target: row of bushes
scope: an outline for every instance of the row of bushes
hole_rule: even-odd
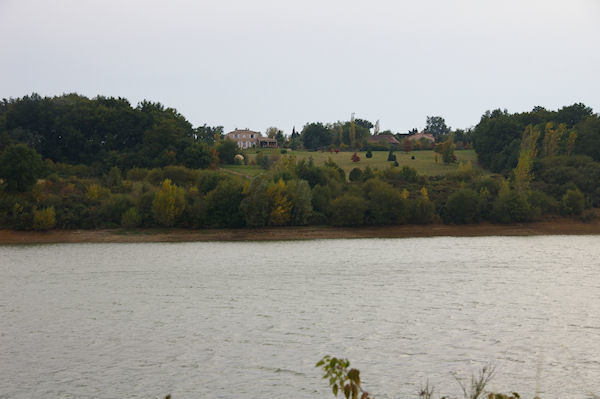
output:
[[[284,155],[268,172],[249,180],[215,171],[190,169],[180,166],[150,169],[132,168],[122,177],[119,169],[113,168],[101,178],[60,177],[56,173],[39,182],[30,192],[20,193],[0,192],[0,226],[14,229],[85,228],[139,227],[228,228],[317,224],[347,226],[442,222],[449,223],[474,223],[485,221],[505,223],[531,221],[545,214],[581,215],[586,205],[587,194],[572,186],[554,196],[535,188],[524,190],[500,176],[483,177],[468,164],[459,166],[456,172],[444,177],[424,177],[409,167],[392,167],[382,170],[354,169],[349,183],[344,172],[333,160],[317,167],[311,160],[298,162]]]

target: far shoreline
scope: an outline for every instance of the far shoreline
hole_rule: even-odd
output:
[[[221,242],[268,241],[379,238],[415,238],[448,236],[457,237],[514,236],[559,235],[600,235],[600,221],[596,220],[587,223],[567,218],[555,218],[557,219],[528,223],[511,224],[507,225],[486,223],[462,225],[453,225],[439,224],[347,227],[312,226],[251,229],[205,229],[201,230],[183,229],[112,229],[90,230],[52,230],[45,232],[19,231],[0,229],[0,244],[113,243],[191,242]]]

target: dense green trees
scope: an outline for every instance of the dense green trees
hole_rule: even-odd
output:
[[[44,164],[39,154],[34,150],[23,144],[18,144],[7,147],[0,156],[0,177],[3,181],[8,191],[15,191],[24,192],[30,190],[32,187],[43,174]]]
[[[236,142],[232,140],[226,139],[216,144],[216,151],[218,155],[218,159],[223,163],[229,164],[233,164],[235,161],[235,155],[239,154],[240,150]]]
[[[305,148],[310,149],[317,149],[321,147],[325,147],[329,145],[332,141],[332,133],[324,124],[320,123],[310,123],[304,126],[301,135],[303,143]]]
[[[350,183],[333,161],[319,167],[308,161],[296,162],[284,155],[271,170],[249,180],[214,171],[193,170],[180,166],[170,166],[149,170],[133,169],[119,179],[116,167],[103,178],[95,179],[71,177],[62,178],[54,174],[25,193],[0,191],[0,226],[21,229],[75,228],[136,227],[232,228],[318,224],[346,226],[430,223],[441,217],[446,223],[476,223],[480,221],[507,223],[536,220],[543,213],[561,213],[565,215],[582,215],[587,207],[597,202],[599,193],[595,179],[600,178],[600,165],[588,157],[556,157],[551,160],[536,159],[524,185],[517,169],[511,177],[483,177],[468,165],[462,165],[449,177],[425,177],[408,167],[377,170],[354,168]],[[50,216],[48,209],[53,209],[53,223]]]
[[[585,118],[576,124],[574,132],[576,133],[576,137],[574,139],[574,151],[576,154],[587,155],[591,157],[596,161],[600,161],[600,117],[593,115]]]
[[[124,169],[135,167],[153,167],[183,163],[183,150],[195,142],[202,142],[212,145],[222,132],[222,127],[213,128],[205,126],[194,129],[188,121],[174,109],[165,107],[159,103],[143,101],[134,109],[126,99],[99,96],[93,99],[75,94],[68,94],[50,98],[34,94],[17,99],[4,100],[0,109],[0,140],[7,145],[11,143],[21,143],[32,147],[44,158],[57,162],[72,164],[83,164],[92,166],[102,173],[114,166]]]
[[[479,211],[480,207],[479,206],[481,199],[478,193],[471,189],[462,189],[448,196],[444,217],[445,222],[462,224],[478,222],[480,216]]]
[[[482,165],[500,174],[485,177],[471,164],[460,164],[456,171],[445,176],[421,176],[411,167],[376,169],[356,167],[348,175],[331,159],[323,165],[316,165],[311,158],[297,162],[292,154],[263,151],[252,161],[265,169],[253,179],[234,176],[218,169],[219,164],[241,162],[235,157],[241,152],[236,143],[222,138],[222,127],[201,126],[195,129],[176,110],[143,100],[135,109],[125,99],[100,97],[90,99],[73,94],[58,97],[44,99],[36,95],[0,102],[0,226],[19,229],[144,227],[221,228],[279,226],[314,224],[349,226],[436,222],[442,220],[448,223],[475,223],[481,221],[508,223],[535,220],[546,214],[572,215],[586,219],[592,213],[585,208],[600,206],[600,118],[582,103],[552,111],[537,106],[530,112],[514,114],[498,110],[486,113],[473,131],[448,132],[437,119],[429,119],[431,126],[442,125],[439,136],[447,139],[436,146],[445,162],[453,163],[454,140],[460,139],[463,144],[472,138]],[[363,146],[369,134],[370,122],[357,119],[353,122],[307,124],[291,141],[311,149],[351,150]],[[275,138],[281,131],[273,128],[271,132]],[[393,160],[396,155],[391,151],[387,156]]]
[[[541,107],[536,107],[530,112],[510,114],[505,110],[487,111],[473,131],[474,148],[477,152],[480,163],[494,172],[500,172],[512,169],[516,166],[519,158],[521,137],[525,129],[529,125],[541,132],[540,139],[541,156],[551,156],[580,154],[592,156],[596,161],[600,160],[600,118],[597,114],[593,114],[591,109],[580,103],[564,107],[557,111],[549,111]]]
[[[408,201],[402,197],[402,192],[391,185],[378,179],[370,179],[363,185],[364,195],[368,202],[366,220],[367,224],[381,225],[400,224],[406,223],[409,217]]]
[[[238,179],[230,178],[226,178],[220,180],[214,189],[209,192],[206,196],[206,200],[207,224],[202,227],[234,228],[244,226],[244,216],[241,210],[240,205],[243,198],[243,191],[245,183]]]
[[[489,168],[494,172],[498,172],[505,168],[513,168],[516,164],[516,160],[510,156],[514,151],[514,142],[518,146],[520,142],[522,132],[525,126],[505,111],[495,110],[492,112],[486,112],[481,118],[481,120],[474,130],[474,146],[480,162],[484,167]],[[510,154],[505,151],[506,147],[510,147]]]
[[[450,128],[446,124],[444,118],[440,116],[427,116],[426,121],[426,126],[423,132],[431,134],[438,140],[442,137],[446,135],[450,132]]]
[[[190,168],[199,169],[204,169],[208,168],[212,166],[216,166],[217,160],[214,153],[208,145],[202,142],[199,142],[191,144],[184,149],[183,158],[183,163],[186,167]]]
[[[335,199],[331,202],[332,216],[332,224],[339,226],[356,226],[363,225],[366,210],[368,206],[366,200],[360,196],[351,193],[347,193]]]

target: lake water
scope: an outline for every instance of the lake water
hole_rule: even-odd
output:
[[[414,398],[420,385],[428,380],[445,394],[460,395],[455,377],[468,377],[490,361],[498,370],[489,388],[502,391],[515,390],[532,398],[537,386],[543,398],[586,398],[600,394],[600,236],[554,236],[550,237],[504,237],[334,240],[291,242],[124,244],[72,244],[25,246],[0,246],[0,398],[156,398],[172,393],[175,398],[333,398],[315,363],[326,354],[348,358],[361,372],[364,387],[379,398]]]

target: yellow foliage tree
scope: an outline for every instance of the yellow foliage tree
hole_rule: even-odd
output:
[[[525,129],[522,137],[521,150],[518,163],[514,170],[515,184],[515,188],[520,192],[529,191],[530,183],[533,177],[531,170],[533,165],[533,161],[538,154],[537,143],[541,133],[539,130],[531,125],[528,125]]]
[[[525,151],[529,153],[530,158],[533,159],[537,157],[538,151],[537,142],[541,134],[540,130],[532,125],[528,125],[523,132],[521,146],[521,151]]]
[[[550,157],[558,155],[558,150],[561,138],[565,134],[566,130],[566,124],[561,124],[555,129],[552,122],[548,122],[545,127],[543,142],[543,152],[546,157]]]
[[[173,226],[177,217],[182,213],[185,207],[184,190],[178,187],[168,179],[163,181],[161,189],[157,193],[153,201],[153,213],[155,218],[158,223],[164,226],[169,227]]]
[[[267,195],[270,200],[272,205],[269,220],[269,224],[279,226],[288,224],[291,218],[292,203],[289,200],[285,194],[286,186],[284,181],[281,179],[276,183],[270,184],[266,191]]]
[[[33,221],[33,226],[32,226],[34,230],[39,230],[43,231],[51,229],[55,226],[56,222],[55,215],[55,210],[53,206],[48,208],[39,210],[34,210]]]
[[[105,197],[109,194],[110,191],[106,188],[103,187],[99,184],[94,183],[86,187],[86,198],[89,200],[95,201],[101,199]]]
[[[472,164],[470,160],[465,163],[464,164],[461,160],[458,167],[458,172],[464,173],[467,174],[473,172]]]

